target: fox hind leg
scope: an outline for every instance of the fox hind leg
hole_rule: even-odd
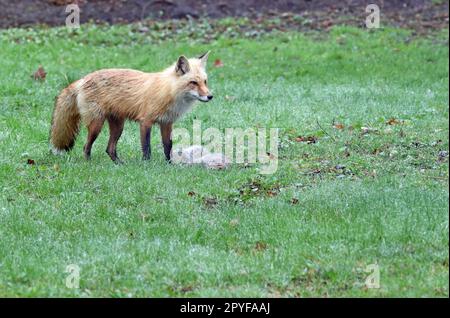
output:
[[[88,126],[88,132],[87,141],[85,145],[84,146],[84,155],[87,160],[89,160],[91,156],[91,149],[93,144],[97,138],[100,133],[104,123],[104,118],[99,118],[91,121],[91,122]]]
[[[118,158],[116,149],[118,140],[120,138],[124,128],[125,119],[110,116],[108,119],[110,134],[108,145],[106,151],[112,160],[116,163],[121,163],[122,161]]]

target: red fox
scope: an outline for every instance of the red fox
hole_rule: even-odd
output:
[[[116,146],[124,128],[124,124],[127,119],[139,122],[140,126],[141,145],[144,160],[150,159],[151,153],[150,141],[152,124],[158,123],[160,127],[165,158],[170,162],[171,158],[172,141],[171,136],[173,123],[192,107],[193,103],[197,100],[207,102],[213,98],[207,85],[206,67],[209,51],[197,58],[188,59],[184,56],[180,56],[175,64],[158,73],[145,73],[140,71],[128,69],[104,69],[89,74],[66,87],[57,97],[51,123],[50,140],[51,147],[54,153],[59,153],[70,150],[73,146],[78,133],[81,121],[87,126],[88,132],[87,141],[84,147],[84,155],[86,159],[90,159],[92,146],[101,131],[105,120],[108,121],[110,133],[109,141],[106,151],[114,162],[121,162],[117,155]]]

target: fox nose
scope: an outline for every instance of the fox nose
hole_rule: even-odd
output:
[[[209,95],[207,96],[208,100],[212,100],[213,99],[213,95]]]

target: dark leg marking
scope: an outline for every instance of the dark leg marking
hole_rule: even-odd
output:
[[[164,151],[165,157],[168,162],[171,162],[172,139],[171,137],[172,135],[172,123],[169,123],[165,124],[160,124],[160,127],[162,140]]]
[[[110,136],[108,144],[106,151],[112,160],[116,163],[121,163],[121,160],[118,158],[117,153],[116,146],[117,148],[117,143],[123,131],[124,127],[125,119],[121,118],[112,117],[108,117],[109,131],[110,129]]]
[[[141,145],[141,146],[143,154],[143,160],[149,160],[151,156],[151,147],[150,143],[151,139],[151,134],[152,122],[148,122],[144,121],[140,124]]]

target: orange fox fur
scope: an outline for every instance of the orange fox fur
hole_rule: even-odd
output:
[[[193,103],[198,100],[206,102],[212,99],[207,83],[206,65],[209,52],[197,58],[188,59],[182,56],[173,65],[158,73],[149,73],[128,69],[104,69],[89,74],[66,87],[57,98],[53,114],[50,135],[50,144],[55,153],[69,150],[73,147],[82,120],[88,129],[88,137],[84,149],[85,158],[89,159],[92,145],[103,127],[104,121],[107,120],[110,128],[110,137],[106,151],[113,161],[119,161],[116,150],[117,142],[123,130],[125,120],[132,120],[140,123],[141,143],[144,159],[150,159],[150,134],[152,125],[156,123],[160,125],[163,145],[166,159],[170,161],[172,143],[171,139],[172,123],[192,107]]]

